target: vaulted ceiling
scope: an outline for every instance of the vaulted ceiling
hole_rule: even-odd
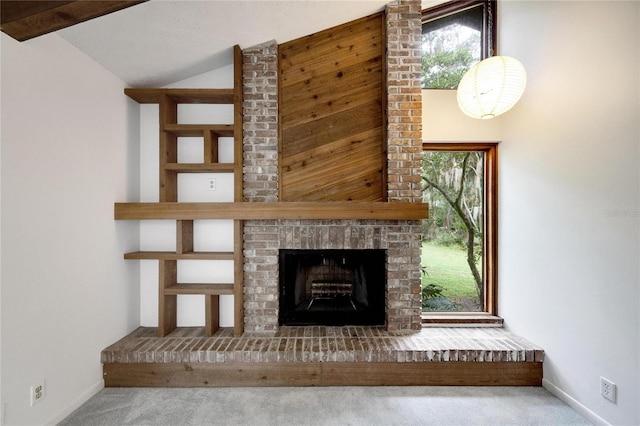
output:
[[[233,1],[211,0],[151,0],[56,31],[63,38],[127,83],[131,87],[161,86],[185,79],[232,63],[232,47],[237,44],[244,48],[275,39],[279,44],[383,10],[389,0],[239,0]],[[36,37],[24,43],[37,43]]]

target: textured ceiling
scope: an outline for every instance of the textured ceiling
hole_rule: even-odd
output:
[[[242,48],[273,40],[282,43],[383,10],[389,0],[359,0],[353,1],[333,0],[253,1],[245,0],[229,1],[207,0],[196,1],[176,0],[153,0],[139,5],[58,31],[59,35],[127,83],[130,87],[161,87],[232,63],[232,47],[237,44]]]

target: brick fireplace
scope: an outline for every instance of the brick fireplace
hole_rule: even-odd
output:
[[[247,221],[244,228],[245,278],[245,331],[275,332],[278,326],[279,290],[279,250],[284,249],[358,249],[365,250],[386,249],[385,276],[386,285],[385,296],[386,306],[385,325],[389,331],[418,330],[421,325],[420,310],[420,225],[414,221],[365,221],[351,220],[321,221],[270,220],[266,221]]]
[[[278,330],[279,306],[279,251],[283,249],[310,249],[315,250],[338,249],[385,250],[385,328],[393,332],[414,332],[421,329],[420,270],[420,221],[360,220],[248,220],[244,226],[244,328],[246,332],[265,332],[274,333]],[[421,201],[421,97],[420,78],[421,56],[420,44],[421,26],[420,16],[421,2],[414,0],[397,0],[387,5],[386,22],[386,179],[388,203]],[[258,203],[278,202],[279,198],[278,69],[278,46],[275,40],[243,50],[243,82],[244,92],[243,115],[243,201]]]

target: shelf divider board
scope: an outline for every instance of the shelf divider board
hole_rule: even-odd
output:
[[[176,220],[176,253],[181,255],[182,254],[189,253],[194,251],[194,246],[193,239],[194,235],[193,232],[194,220]]]
[[[167,173],[172,172],[174,174],[182,172],[183,173],[234,173],[234,163],[165,163],[164,169]]]
[[[244,222],[240,220],[234,220],[234,336],[241,336],[244,332],[244,281],[243,266],[244,262],[243,255],[243,230]]]
[[[233,283],[205,283],[207,284],[199,283],[180,283],[164,288],[164,295],[232,295],[234,290]]]
[[[176,136],[193,137],[198,137],[203,136],[203,133],[208,131],[223,137],[233,137],[235,133],[234,124],[179,124],[167,122],[165,125],[164,130]]]
[[[159,179],[159,200],[162,202],[177,202],[177,174],[166,169],[167,163],[177,163],[177,138],[176,134],[166,131],[165,128],[168,123],[177,123],[177,104],[175,100],[166,94],[160,97],[159,110],[160,143],[159,150],[159,171],[160,175]]]
[[[177,326],[177,295],[167,295],[164,290],[177,284],[177,260],[159,260],[159,281],[158,332],[159,337],[164,337],[173,331]]]
[[[207,164],[218,163],[219,154],[218,153],[218,135],[209,129],[208,131],[204,131],[204,163]]]
[[[234,45],[234,52],[234,163],[234,202],[243,202],[243,113],[243,58],[242,51],[239,45]],[[244,222],[241,220],[234,220],[234,336],[241,336],[244,332],[244,280],[243,267],[244,263],[243,250],[243,228]]]
[[[190,252],[179,254],[175,252],[163,251],[138,251],[124,254],[124,258],[129,260],[133,259],[142,260],[234,260],[235,256],[234,252]]]
[[[141,104],[157,104],[164,95],[168,96],[178,103],[183,104],[233,104],[234,94],[234,89],[208,89],[186,88],[126,88],[124,91],[127,96]]]
[[[206,294],[205,297],[205,335],[208,337],[212,336],[219,328],[220,307],[220,299],[218,295],[214,295]]]
[[[243,109],[243,60],[242,51],[238,45],[234,45],[234,50],[234,162],[235,166],[234,175],[234,202],[243,202]]]

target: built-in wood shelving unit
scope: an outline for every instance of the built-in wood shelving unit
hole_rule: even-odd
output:
[[[159,129],[160,133],[159,148],[159,203],[124,203],[134,210],[151,205],[159,206],[166,212],[182,210],[198,203],[178,203],[178,173],[234,173],[234,198],[236,202],[242,201],[242,58],[241,49],[237,45],[234,49],[234,88],[228,89],[134,88],[125,90],[126,95],[141,104],[159,103]],[[239,217],[226,217],[234,220],[234,249],[228,252],[194,252],[194,220],[203,218],[166,214],[165,219],[176,219],[176,251],[138,251],[124,254],[125,259],[158,260],[159,270],[159,284],[158,335],[164,337],[177,327],[177,295],[203,295],[205,299],[205,334],[210,337],[219,327],[219,295],[234,295],[234,334],[238,336],[244,332],[243,299],[242,235],[242,223]],[[234,262],[234,283],[177,283],[177,260],[230,260]],[[228,104],[234,107],[233,124],[224,123],[184,124],[178,123],[178,104]],[[178,137],[203,137],[204,162],[196,164],[178,162],[177,151]],[[219,163],[218,146],[219,137],[234,137],[234,163]],[[138,214],[136,220],[152,219],[149,215]],[[218,205],[233,205],[237,203],[211,203]],[[125,219],[121,214],[117,213],[115,219]],[[116,212],[121,209],[119,202],[116,206]],[[209,215],[211,219],[223,219]]]

